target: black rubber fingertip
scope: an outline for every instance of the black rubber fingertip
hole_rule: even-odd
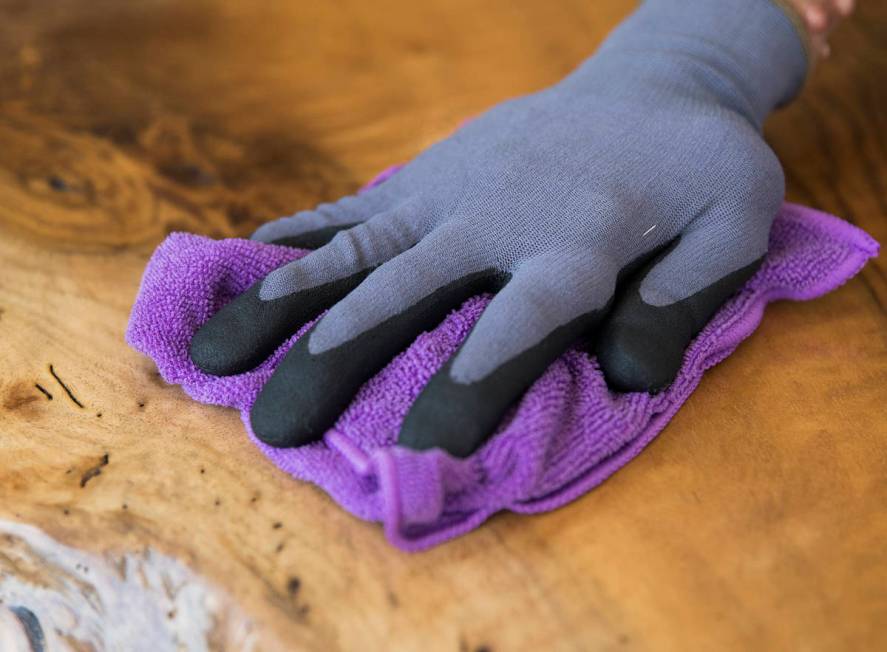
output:
[[[275,391],[273,386],[269,389],[267,385],[260,393],[250,411],[250,425],[255,436],[264,443],[279,448],[300,446],[315,441],[319,438],[318,430],[322,433],[323,429],[313,428],[308,415],[292,402],[292,397],[280,396],[280,391]]]
[[[347,366],[345,361],[354,359],[354,353],[347,345],[318,356],[312,355],[309,350],[310,332],[296,342],[261,390],[250,412],[250,423],[254,433],[264,443],[277,447],[296,447],[319,440],[349,404],[358,388],[373,371],[371,367]]]
[[[212,326],[202,328],[195,333],[189,345],[189,356],[193,363],[202,371],[208,374],[218,376],[227,375],[228,367],[225,360],[220,356],[221,346],[221,329],[217,329]]]
[[[194,335],[189,346],[189,356],[197,367],[208,374],[223,376],[238,374],[251,370],[263,362],[301,326],[350,292],[370,271],[364,270],[347,277],[271,300],[260,299],[261,280],[227,304],[211,318]]]
[[[424,427],[418,426],[414,422],[403,428],[398,439],[398,445],[416,451],[424,451],[438,448],[457,458],[465,458],[469,456],[492,434],[475,422],[462,423],[459,428],[441,427],[450,425],[443,419],[436,423],[428,422]]]
[[[717,280],[709,286],[677,302],[663,306],[648,305],[639,294],[643,277],[636,279],[628,289],[599,334],[596,349],[598,359],[608,385],[616,391],[657,392],[667,388],[679,373],[687,347],[729,296],[751,277],[760,264],[758,260]]]
[[[684,348],[677,342],[657,337],[648,330],[638,328],[628,323],[610,322],[600,332],[597,347],[597,357],[607,383],[612,390],[627,392],[658,392],[670,385],[679,371],[682,363]]]
[[[434,376],[408,413],[399,433],[398,444],[409,449],[422,451],[439,448],[456,457],[463,458],[472,454],[490,435],[500,420],[502,412],[514,400],[508,396],[504,401],[476,386],[460,384],[452,380],[447,367]]]
[[[546,368],[599,320],[601,312],[593,310],[556,329],[537,344],[502,365],[481,380],[470,383],[461,383],[454,379],[450,372],[454,358],[432,377],[407,414],[400,431],[398,444],[416,450],[439,448],[456,457],[463,458],[472,454],[493,434],[510,408],[519,402],[524,393],[544,372]]]
[[[262,305],[258,297],[258,283],[251,288],[227,304],[195,333],[189,345],[189,357],[199,369],[211,375],[223,376],[241,373],[254,367],[262,361],[274,347],[262,346],[263,342],[268,340],[270,324],[263,317]],[[284,337],[286,333],[280,333],[279,337]]]

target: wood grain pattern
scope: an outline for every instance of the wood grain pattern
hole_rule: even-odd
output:
[[[255,623],[260,649],[334,650],[875,649],[887,644],[887,511],[887,272],[879,259],[839,291],[810,304],[777,304],[737,354],[710,372],[691,400],[646,452],[596,491],[555,513],[532,517],[500,515],[471,535],[419,556],[399,553],[386,543],[379,527],[351,518],[318,490],[274,470],[247,441],[235,412],[196,404],[160,381],[152,364],[124,346],[122,335],[145,261],[166,233],[177,228],[220,236],[245,235],[264,220],[351,192],[382,167],[408,158],[490,104],[552,83],[581,61],[631,8],[632,0],[362,2],[195,0],[0,1],[0,374],[0,519],[39,527],[60,542],[92,554],[122,555],[147,548],[172,557],[233,598]],[[844,216],[887,243],[887,5],[866,1],[834,38],[832,60],[817,68],[802,98],[769,122],[766,132],[788,171],[789,198]]]

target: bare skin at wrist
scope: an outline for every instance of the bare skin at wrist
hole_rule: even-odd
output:
[[[778,4],[793,12],[796,24],[801,28],[805,30],[810,50],[810,56],[816,59],[829,57],[830,51],[828,39],[830,34],[841,21],[852,13],[855,7],[855,0],[781,0]]]

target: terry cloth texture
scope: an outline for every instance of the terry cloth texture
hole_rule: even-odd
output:
[[[640,452],[664,427],[697,386],[705,371],[731,354],[757,327],[768,302],[780,299],[807,300],[823,295],[849,280],[878,250],[878,244],[863,231],[837,218],[806,208],[786,203],[772,226],[769,251],[761,268],[714,317],[688,348],[677,380],[660,394],[633,393],[617,394],[608,390],[595,359],[576,348],[555,361],[505,418],[494,436],[469,458],[456,459],[438,450],[416,452],[395,446],[398,429],[411,403],[432,375],[453,354],[492,297],[477,295],[452,312],[437,328],[423,335],[364,386],[322,441],[299,448],[275,449],[250,438],[275,465],[297,478],[318,484],[344,508],[362,519],[382,522],[389,542],[404,550],[423,550],[470,531],[500,509],[530,514],[554,509],[588,492]],[[188,357],[188,345],[195,331],[227,302],[274,269],[308,252],[241,239],[215,241],[195,234],[173,233],[159,246],[147,266],[125,338],[131,346],[153,359],[166,383],[179,384],[195,401],[238,408],[249,432],[248,412],[258,393],[286,351],[311,324],[305,326],[258,368],[236,376],[216,377],[199,371]]]

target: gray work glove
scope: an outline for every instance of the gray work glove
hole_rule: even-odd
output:
[[[406,416],[398,442],[418,450],[438,446],[459,457],[472,453],[496,427],[503,414],[558,356],[582,337],[591,336],[608,383],[616,390],[655,391],[668,385],[679,370],[685,348],[721,304],[754,272],[766,251],[770,226],[784,198],[781,164],[761,136],[762,123],[771,109],[792,99],[802,85],[808,64],[802,41],[786,14],[769,0],[648,0],[609,37],[598,52],[558,85],[499,105],[420,155],[383,184],[367,192],[269,223],[252,236],[262,241],[318,248],[307,256],[278,269],[222,309],[192,338],[191,358],[203,371],[218,375],[239,374],[259,364],[302,325],[329,307],[329,312],[290,350],[262,391],[250,414],[256,436],[274,446],[296,446],[318,439],[350,402],[360,386],[414,340],[473,294],[498,292],[458,352],[431,380]]]

